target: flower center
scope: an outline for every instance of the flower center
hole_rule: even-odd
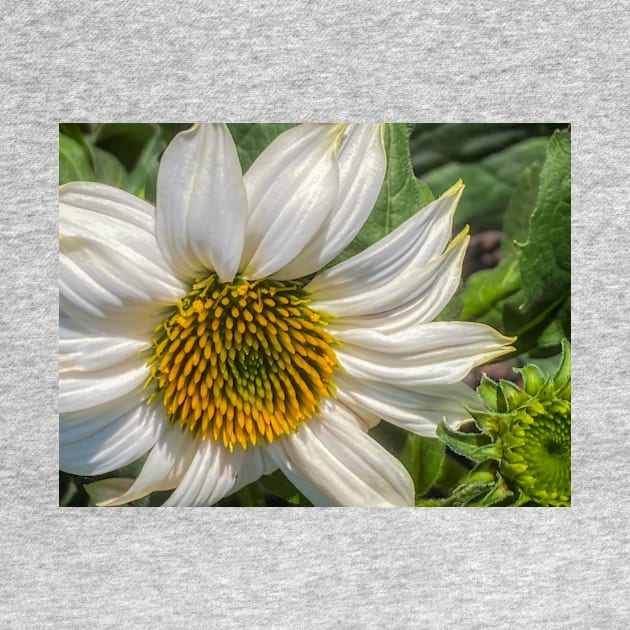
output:
[[[512,445],[505,451],[505,460],[510,463],[513,471],[518,471],[513,477],[518,486],[527,494],[540,502],[553,505],[563,505],[569,501],[571,493],[571,435],[570,402],[558,398],[539,401],[542,406],[541,413],[537,413],[530,405],[519,412],[517,421],[513,424],[510,430],[514,437]]]
[[[155,391],[149,400],[161,397],[171,420],[203,439],[219,440],[232,451],[237,443],[244,448],[297,430],[299,424],[315,414],[320,398],[335,395],[331,377],[337,362],[331,346],[335,340],[323,329],[327,322],[322,316],[308,308],[309,296],[297,283],[270,280],[254,281],[238,278],[233,283],[220,283],[215,274],[194,284],[191,292],[155,330],[154,356],[148,361],[152,371],[146,385],[155,383]]]

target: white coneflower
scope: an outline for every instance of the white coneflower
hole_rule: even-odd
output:
[[[382,125],[300,125],[280,135],[261,154],[243,177],[233,140],[225,124],[203,124],[175,136],[162,158],[157,183],[157,208],[121,190],[96,183],[70,183],[60,189],[60,462],[62,470],[79,475],[98,475],[118,469],[149,453],[137,479],[102,482],[99,492],[102,504],[121,505],[154,491],[174,489],[166,505],[209,505],[278,468],[316,505],[413,505],[413,482],[402,465],[366,433],[381,417],[413,432],[432,434],[440,418],[464,419],[461,402],[471,402],[465,387],[458,383],[472,367],[506,352],[509,340],[483,324],[432,321],[455,291],[468,238],[464,234],[449,243],[453,214],[462,190],[460,183],[387,236],[358,255],[306,281],[345,248],[363,225],[378,195],[386,170]]]

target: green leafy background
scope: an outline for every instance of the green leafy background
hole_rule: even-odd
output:
[[[456,214],[456,231],[468,223],[473,237],[489,230],[501,231],[500,260],[496,266],[469,274],[440,318],[484,322],[509,335],[517,335],[516,350],[505,364],[506,369],[534,361],[549,375],[559,363],[561,338],[570,338],[570,131],[566,123],[524,124],[389,124],[386,129],[387,174],[375,208],[359,234],[334,263],[355,254],[390,232],[462,178],[467,187]],[[191,124],[88,124],[66,123],[60,125],[59,160],[59,184],[75,181],[97,181],[121,188],[155,203],[156,179],[160,156],[173,136]],[[470,462],[450,452],[436,438],[421,438],[382,422],[371,433],[404,463],[415,481],[418,503],[448,495],[470,471]],[[277,471],[224,500],[219,505],[279,506],[311,504]],[[291,124],[229,124],[244,172],[270,141]],[[89,505],[90,500],[84,486],[95,479],[60,473],[60,505],[67,506]],[[141,461],[102,477],[134,477],[142,465]],[[133,504],[140,506],[160,505],[169,493],[156,493]]]

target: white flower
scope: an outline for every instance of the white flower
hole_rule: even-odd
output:
[[[120,505],[155,491],[174,489],[166,505],[209,505],[278,468],[316,505],[414,505],[414,484],[402,465],[366,433],[381,418],[416,433],[433,435],[435,424],[445,416],[452,421],[466,417],[460,402],[470,400],[468,389],[459,382],[472,367],[506,352],[509,340],[482,324],[432,321],[456,290],[468,238],[463,234],[448,245],[454,211],[463,186],[457,185],[374,246],[306,282],[298,280],[320,270],[352,241],[373,207],[384,178],[386,164],[381,125],[300,125],[282,134],[267,147],[243,177],[230,131],[222,124],[204,124],[176,136],[162,157],[157,184],[157,208],[123,191],[96,183],[70,183],[60,189],[60,462],[62,470],[79,475],[100,475],[120,468],[149,453],[137,480],[113,479],[95,489],[103,504]]]

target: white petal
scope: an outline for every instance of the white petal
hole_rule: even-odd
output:
[[[69,442],[79,441],[99,430],[103,427],[129,412],[145,402],[149,396],[149,392],[140,384],[122,396],[95,405],[74,410],[70,412],[66,411],[59,413],[59,425],[60,439]]]
[[[267,451],[274,460],[287,478],[315,507],[335,507],[339,505],[335,500],[325,493],[317,479],[311,479],[311,477],[304,474],[294,465],[285,446],[277,441],[267,446]]]
[[[383,126],[378,124],[350,124],[339,155],[339,188],[329,218],[298,256],[273,276],[279,279],[290,279],[299,278],[317,271],[341,252],[351,242],[365,222],[377,199],[384,180],[387,162],[383,142]]]
[[[59,409],[62,414],[91,408],[120,398],[143,385],[150,373],[150,369],[145,365],[143,360],[135,357],[124,362],[108,368],[86,372],[87,371],[64,371],[59,373]]]
[[[153,447],[167,424],[162,403],[158,401],[152,405],[141,404],[132,410],[104,426],[98,426],[94,432],[77,441],[67,442],[64,433],[60,431],[59,455],[61,469],[67,472],[80,475],[98,475],[118,469],[136,460]]]
[[[84,371],[93,371],[107,368],[124,363],[128,360],[139,356],[141,352],[150,349],[151,345],[150,340],[139,338],[104,336],[91,333],[79,326],[69,318],[61,316],[60,320],[59,343],[59,371],[73,370]]]
[[[340,365],[352,376],[407,386],[452,383],[460,381],[474,367],[513,350],[508,344],[514,339],[503,336],[493,329],[482,324],[463,322],[431,322],[393,333],[387,334],[371,329],[334,330],[333,334],[343,344],[335,352]]]
[[[394,278],[407,269],[420,267],[432,258],[442,253],[450,237],[453,216],[464,186],[459,183],[437,200],[425,207],[388,235],[360,253],[317,276],[305,288],[316,295],[317,299],[322,301],[335,300],[343,296],[384,287]]]
[[[89,432],[89,425],[92,421],[99,423],[103,426],[133,409],[148,399],[151,392],[144,388],[144,384],[140,383],[138,385],[122,396],[93,405],[91,398],[86,397],[85,402],[88,406],[80,406],[72,411],[60,411],[59,416],[59,428],[65,430],[74,430],[79,435]],[[64,375],[60,374],[60,382]]]
[[[155,211],[152,205],[130,193],[108,185],[92,182],[71,182],[60,187],[59,192],[61,205],[111,217],[131,224],[151,234],[154,234],[154,217]],[[82,215],[87,221],[92,215]]]
[[[177,302],[187,292],[187,288],[173,276],[159,249],[152,230],[152,216],[142,210],[146,205],[134,197],[110,187],[84,183],[79,186],[68,185],[60,188],[60,307],[67,315],[87,329],[122,334],[137,334],[149,331],[160,321],[162,309]]]
[[[372,288],[358,285],[353,289],[347,286],[345,292],[339,291],[336,299],[322,300],[317,293],[311,304],[311,309],[333,315],[338,323],[345,326],[352,324],[361,327],[377,328],[384,331],[404,329],[411,325],[433,319],[443,308],[459,285],[462,261],[470,238],[462,234],[456,239],[442,256],[436,256],[421,267],[409,266],[390,279],[386,287],[377,286]],[[335,290],[326,292],[330,295]]]
[[[353,412],[353,416],[357,421],[357,425],[363,432],[367,432],[379,424],[381,420],[380,416],[364,408],[359,407],[356,405],[352,406],[346,405]],[[337,377],[335,377],[335,382],[337,381]]]
[[[450,423],[457,422],[470,417],[463,407],[464,404],[475,404],[477,399],[473,391],[462,383],[407,388],[392,384],[373,381],[369,382],[340,373],[335,380],[337,387],[337,399],[354,409],[358,407],[359,412],[366,410],[376,414],[381,418],[412,432],[423,435],[434,436],[436,424],[444,418]]]
[[[143,386],[149,372],[145,366],[149,344],[143,340],[119,337],[100,336],[85,330],[60,312],[59,352],[60,430],[66,441],[76,441],[95,431],[96,426],[104,426],[128,412],[147,399],[150,394]]]
[[[204,458],[199,456],[198,451],[205,448],[199,440],[191,438],[190,434],[176,427],[165,431],[149,454],[137,479],[132,484],[128,484],[123,493],[115,493],[108,488],[94,488],[99,494],[100,505],[115,506],[138,500],[152,492],[174,489],[182,483],[187,489],[164,505],[193,505],[193,502],[185,503],[186,498],[180,495],[188,492],[191,497],[191,491],[207,482],[225,480],[221,477],[204,478],[203,474],[199,474],[199,465]],[[235,457],[242,458],[242,464],[234,485],[225,491],[232,493],[257,480],[262,475],[271,473],[277,468],[271,459],[266,456],[262,448],[251,448]],[[96,482],[90,486],[95,486],[101,482]],[[206,460],[210,465],[212,460]]]
[[[344,127],[337,125],[323,125],[307,124],[290,129],[279,136],[262,152],[244,176],[250,210],[247,225],[247,233],[241,267],[248,278],[262,278],[273,274],[297,256],[316,233],[330,214],[337,191],[339,179],[337,160],[338,143]]]
[[[231,492],[236,492],[249,484],[254,482],[264,475],[270,474],[276,470],[277,466],[273,460],[269,457],[264,447],[250,447],[244,453],[240,470],[238,474],[236,482]]]
[[[214,270],[222,282],[229,282],[234,278],[240,262],[244,240],[247,211],[247,199],[235,145],[226,124],[201,124],[177,135],[167,148],[161,160],[157,184],[157,237],[164,254],[181,276],[188,279],[208,276],[208,271]]]
[[[130,488],[134,481],[132,478],[120,478],[110,478],[101,480],[87,484],[84,487],[93,502],[98,505],[105,503],[124,493]]]
[[[172,489],[177,486],[186,473],[197,450],[198,443],[189,434],[178,426],[166,428],[149,454],[137,478],[133,484],[125,493],[101,503],[102,505],[113,506],[121,505],[141,498],[152,492]]]
[[[242,464],[244,452],[242,448],[238,448],[231,452],[220,443],[209,440],[199,441],[190,466],[174,492],[164,504],[165,507],[172,506],[211,506],[233,490]]]
[[[447,250],[439,259],[434,259],[423,269],[411,283],[408,294],[394,304],[390,302],[391,309],[375,313],[353,317],[339,317],[337,321],[343,326],[375,329],[385,333],[397,332],[419,324],[432,321],[446,306],[459,286],[462,266],[469,238],[465,238]],[[431,267],[429,273],[424,273],[424,269]]]
[[[414,489],[412,480],[401,463],[357,426],[358,421],[349,409],[335,401],[327,400],[323,402],[320,417],[315,417],[299,429],[298,433],[290,434],[271,444],[269,452],[295,486],[314,502],[321,502],[321,494],[325,495],[331,504],[350,506],[408,506],[414,504]],[[317,496],[312,495],[313,486]]]

